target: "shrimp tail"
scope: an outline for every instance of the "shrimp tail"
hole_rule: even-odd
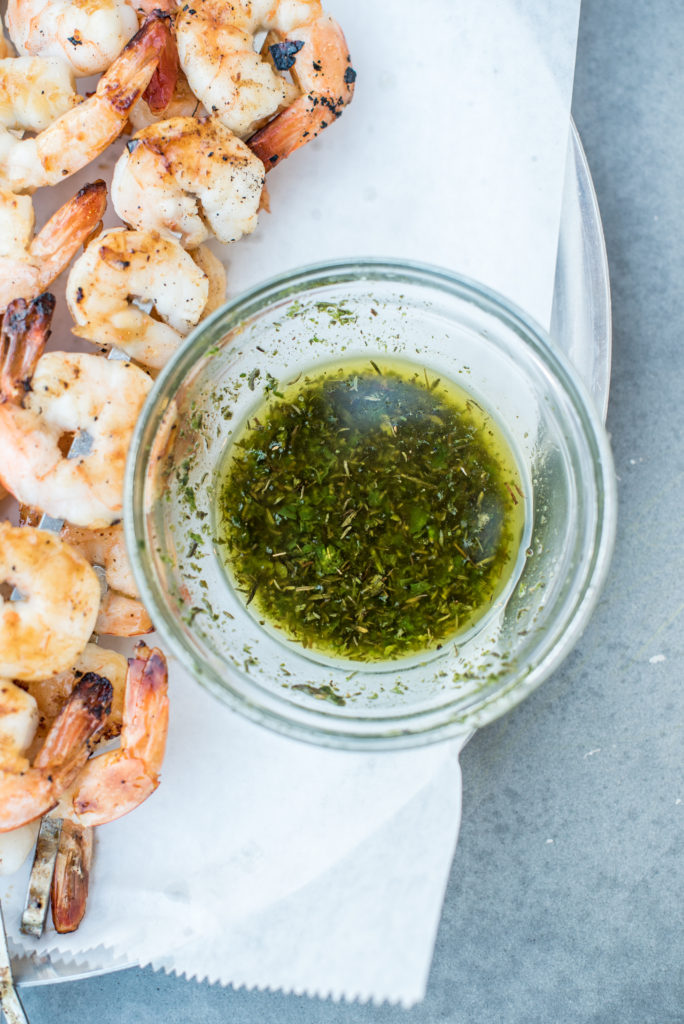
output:
[[[161,765],[165,749],[168,714],[167,679],[168,672],[166,660],[159,648],[149,648],[141,641],[136,646],[136,656],[129,659],[129,663],[122,735],[122,743],[130,756],[140,759],[152,770],[156,784],[157,774],[155,768]]]
[[[96,92],[106,100],[110,107],[125,116],[147,87],[152,76],[150,66],[157,66],[161,54],[166,49],[171,33],[165,18],[153,13],[146,20],[139,30],[126,45],[115,62],[99,81]]]
[[[78,682],[62,710],[55,720],[34,762],[34,768],[49,768],[52,781],[60,792],[72,782],[89,756],[88,742],[102,727],[111,711],[113,691],[110,681],[94,672],[88,672]]]
[[[275,58],[278,46],[289,45],[287,68],[291,67],[294,80],[303,90],[301,95],[289,106],[250,138],[247,144],[261,160],[268,172],[283,159],[314,138],[324,129],[340,117],[345,106],[349,104],[353,97],[356,74],[352,66],[345,38],[340,26],[330,16],[324,16],[296,31],[298,48],[294,50],[295,41],[285,41],[270,48]]]
[[[46,287],[64,268],[81,244],[85,243],[100,223],[105,212],[107,190],[105,182],[100,179],[82,187],[76,195],[61,207],[45,225],[33,241],[30,248],[31,256],[39,263],[41,287]]]
[[[0,333],[0,403],[7,402],[18,404],[25,393],[30,390],[33,373],[38,360],[42,354],[50,334],[50,326],[55,305],[54,295],[47,292],[28,302],[24,299],[16,299],[9,304],[4,316]]]
[[[155,116],[161,115],[169,105],[173,97],[179,73],[179,62],[177,46],[173,34],[169,31],[159,57],[159,61],[150,81],[142,96]],[[158,8],[151,12],[156,18],[168,18],[170,17]]]
[[[62,934],[75,931],[81,922],[85,913],[89,884],[89,880],[93,849],[93,830],[65,819],[62,825],[59,846],[51,888],[51,908],[53,924],[57,932]]]

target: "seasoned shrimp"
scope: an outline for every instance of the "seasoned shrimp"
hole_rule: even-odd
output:
[[[5,453],[0,468],[0,480],[20,503],[36,506],[55,518],[68,519],[76,525],[99,528],[110,525],[121,517],[124,469],[129,443],[139,413],[153,382],[143,370],[127,362],[106,360],[100,356],[77,353],[53,352],[40,356],[50,318],[43,316],[35,329],[30,329],[31,312],[45,300],[43,296],[28,304],[19,299],[9,305],[3,323],[0,347],[0,449]],[[89,450],[72,458],[64,454],[65,441],[77,434],[88,435]]]
[[[163,19],[153,17],[136,33],[99,81],[94,95],[68,109],[32,138],[17,138],[9,129],[0,133],[0,184],[16,192],[30,192],[41,186],[52,185],[83,167],[102,152],[122,131],[127,121],[129,111],[148,85],[165,47],[170,30]],[[5,129],[27,127],[12,122]]]
[[[159,122],[137,133],[127,145],[115,167],[112,183],[112,199],[118,216],[134,228],[175,233],[185,248],[194,248],[214,234],[224,243],[235,241],[255,229],[265,176],[263,164],[242,141],[215,119],[200,120],[192,117],[177,117]]]
[[[176,350],[182,339],[201,318],[207,304],[210,286],[207,277],[175,238],[162,236],[156,232],[115,228],[104,232],[87,247],[70,271],[66,291],[67,304],[75,321],[74,334],[97,344],[118,346],[132,358],[150,367],[160,368]],[[134,303],[134,299],[153,304],[157,319]]]
[[[352,97],[355,77],[341,28],[325,14],[318,0],[198,0],[183,6],[176,19],[176,34],[180,63],[193,92],[210,112],[216,114],[225,126],[242,138],[248,137],[276,114],[287,115],[274,135],[260,141],[261,151],[257,153],[267,166],[310,139],[337,117]],[[269,33],[261,55],[254,51],[254,33],[263,29]],[[282,71],[290,71],[293,82],[284,77]]]
[[[86,645],[95,625],[100,599],[100,586],[95,572],[82,555],[49,532],[27,527],[16,527],[0,522],[0,580],[17,588],[22,599],[13,601],[0,598],[0,675],[21,680],[39,680],[69,668]]]
[[[28,742],[35,744],[40,742],[73,690],[78,680],[90,672],[109,680],[112,688],[111,711],[98,738],[105,741],[118,736],[121,730],[127,670],[127,661],[124,655],[94,643],[88,643],[69,669],[46,678],[25,683],[27,692],[35,703],[38,715],[38,726],[35,738]],[[34,745],[28,748],[29,757],[34,751]]]
[[[139,598],[126,550],[122,523],[98,530],[89,530],[66,523],[61,532],[61,537],[82,554],[92,564],[101,565],[104,569],[108,589],[102,600],[95,627],[97,634],[121,636],[134,636],[150,632],[153,628],[151,620]]]
[[[26,131],[37,132],[44,131],[55,120],[81,102],[81,97],[76,93],[73,74],[65,63],[59,60],[36,57],[8,58],[0,60],[0,128],[5,129],[0,135],[0,143],[3,148],[12,141],[6,138],[7,130],[20,133]]]
[[[12,40],[20,53],[59,58],[67,63],[79,77],[105,72],[138,29],[137,7],[149,15],[154,9],[168,8],[168,4],[150,2],[138,3],[125,0],[99,0],[95,3],[78,0],[8,0],[6,22]]]
[[[9,680],[0,679],[0,764],[14,758],[27,755],[35,734],[39,719],[39,714],[34,698]],[[38,829],[38,823],[30,823],[14,830],[0,835],[0,876],[13,874],[23,863],[34,844]]]
[[[106,185],[100,180],[86,185],[54,214],[37,235],[33,236],[34,214],[32,201],[29,196],[16,194],[0,189],[0,314],[14,298],[32,299],[44,291],[67,265],[79,247],[96,228],[104,213],[106,205]]]
[[[68,791],[64,791],[53,814],[85,826],[94,826],[111,821],[131,811],[141,803],[157,788],[165,748],[168,719],[167,670],[165,658],[159,649],[149,649],[141,643],[136,649],[136,657],[129,659],[129,664],[120,749],[91,758]]]
[[[352,101],[356,74],[352,67],[344,36],[339,26],[331,17],[321,14],[295,29],[292,34],[296,36],[295,42],[276,36],[280,40],[269,48],[276,66],[282,66],[283,54],[289,54],[296,45],[298,49],[292,74],[301,94],[286,109],[249,139],[249,145],[268,169],[314,138],[325,128],[341,116],[343,108]]]
[[[109,712],[111,697],[111,687],[108,681],[90,673],[81,679],[52,725],[31,765],[12,742],[5,743],[0,764],[0,832],[7,832],[20,827],[50,811],[63,793],[73,782],[90,755],[88,740],[98,731]]]

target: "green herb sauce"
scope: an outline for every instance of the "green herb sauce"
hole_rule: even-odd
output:
[[[522,535],[525,504],[516,462],[499,429],[468,393],[451,382],[439,381],[412,364],[377,359],[364,363],[333,364],[284,386],[269,379],[264,401],[237,432],[218,471],[218,545],[232,581],[257,616],[302,645],[333,657],[366,661],[393,660],[440,646],[465,631],[487,611],[513,571]]]

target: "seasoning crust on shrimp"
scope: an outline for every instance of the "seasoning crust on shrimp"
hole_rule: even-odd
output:
[[[263,165],[247,146],[215,118],[201,120],[191,117],[178,117],[158,122],[138,132],[127,145],[115,167],[112,184],[112,199],[118,216],[134,228],[176,233],[185,248],[194,248],[214,234],[223,243],[233,242],[255,229],[265,178]]]

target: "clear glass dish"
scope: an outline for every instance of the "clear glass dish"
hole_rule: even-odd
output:
[[[483,287],[444,270],[394,261],[344,261],[290,272],[249,291],[209,318],[161,373],[139,421],[128,466],[126,497],[127,540],[138,587],[165,644],[200,683],[226,704],[263,725],[313,743],[357,749],[397,748],[431,742],[475,728],[507,710],[546,678],[578,638],[596,601],[611,555],[615,522],[615,483],[610,450],[594,404],[571,365],[526,316]],[[384,357],[406,359],[436,376],[460,383],[502,426],[519,461],[527,505],[526,534],[510,588],[497,599],[478,630],[428,655],[392,663],[335,662],[281,638],[258,621],[229,583],[215,545],[212,523],[214,472],[230,439],[261,399],[268,381],[286,382],[330,361]]]

